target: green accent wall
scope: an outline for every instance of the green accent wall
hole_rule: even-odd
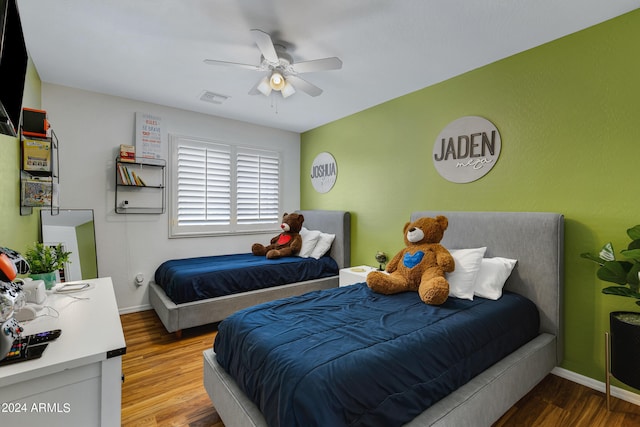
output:
[[[376,265],[374,255],[379,249],[392,256],[403,246],[402,229],[411,212],[417,210],[509,211],[551,211],[565,214],[565,290],[564,295],[565,359],[561,367],[604,382],[604,331],[608,330],[608,312],[620,309],[639,310],[632,300],[600,294],[605,284],[595,278],[595,265],[579,257],[580,253],[597,249],[611,239],[617,252],[628,242],[625,230],[640,222],[640,198],[634,193],[640,181],[640,64],[640,9],[612,20],[355,114],[305,133],[301,136],[301,209],[344,209],[352,212],[352,264]],[[449,122],[467,115],[483,116],[493,122],[500,131],[502,142],[500,158],[489,173],[477,181],[465,185],[445,181],[433,167],[432,152],[436,137]],[[328,151],[337,159],[338,175],[334,188],[326,194],[315,193],[309,178],[312,161],[317,153]]]
[[[23,253],[28,246],[39,240],[39,215],[36,208],[32,215],[21,216],[19,207],[20,203],[20,153],[19,138],[0,135],[0,246],[8,247]],[[41,108],[41,82],[33,63],[29,60],[27,70],[23,100],[23,107]]]

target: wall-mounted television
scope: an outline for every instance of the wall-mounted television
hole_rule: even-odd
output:
[[[0,0],[0,133],[15,136],[19,128],[28,58],[18,8],[15,0]]]

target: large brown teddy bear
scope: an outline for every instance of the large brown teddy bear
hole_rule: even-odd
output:
[[[252,244],[252,254],[260,256],[265,256],[269,259],[274,259],[282,257],[291,256],[298,254],[302,246],[302,238],[299,233],[305,218],[302,214],[293,213],[289,214],[285,213],[283,216],[283,220],[281,225],[282,233],[272,238],[269,245],[266,247],[259,243]]]
[[[385,294],[393,294],[408,291],[418,291],[421,299],[427,304],[440,305],[447,300],[449,293],[449,284],[445,277],[445,272],[452,272],[455,267],[454,260],[449,251],[439,244],[448,225],[448,219],[442,215],[435,218],[420,218],[411,223],[407,223],[404,228],[404,239],[406,247],[393,257],[387,266],[386,272],[376,271],[369,273],[366,279],[368,286],[375,292]]]

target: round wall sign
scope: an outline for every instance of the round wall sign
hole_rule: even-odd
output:
[[[329,152],[322,152],[315,157],[311,167],[311,175],[310,175],[312,184],[315,190],[320,193],[325,193],[331,190],[335,183],[337,178],[337,164],[335,159]]]
[[[441,132],[436,139],[433,150],[433,159],[434,165],[439,174],[449,181],[457,183],[467,183],[477,180],[487,174],[497,162],[501,149],[501,138],[496,126],[488,120],[477,116],[466,116],[449,123]]]

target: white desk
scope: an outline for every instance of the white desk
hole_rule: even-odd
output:
[[[127,350],[112,284],[110,277],[83,281],[91,284],[90,289],[70,294],[56,294],[48,291],[47,301],[42,305],[54,307],[59,314],[59,318],[39,317],[24,324],[24,335],[60,328],[63,332],[58,339],[49,343],[41,358],[0,367],[0,423],[3,427],[12,425],[53,427],[58,426],[120,426],[121,404],[122,355]]]

